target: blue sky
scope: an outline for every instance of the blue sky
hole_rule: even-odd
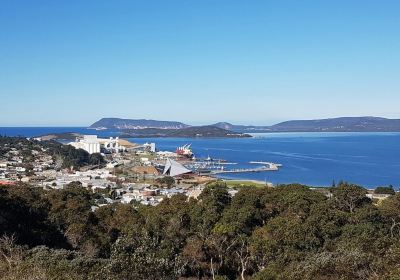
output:
[[[400,118],[400,1],[370,0],[300,1],[167,0],[133,0],[127,1],[91,0],[37,1],[0,0],[0,126],[67,126],[88,125],[102,117],[145,118],[182,121],[192,124],[199,124],[223,121],[245,124],[271,124],[282,120],[371,115]]]

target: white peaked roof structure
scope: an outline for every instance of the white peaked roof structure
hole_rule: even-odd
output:
[[[192,171],[188,169],[181,164],[171,159],[167,159],[165,167],[163,173],[163,175],[168,175],[173,177],[192,172]]]

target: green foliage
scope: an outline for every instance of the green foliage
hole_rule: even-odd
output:
[[[400,237],[400,195],[398,192],[396,195],[392,196],[387,199],[383,201],[380,207],[381,214],[383,219],[387,222],[390,233],[392,237]]]
[[[43,244],[56,247],[69,247],[63,236],[57,229],[57,227],[49,220],[49,210],[50,206],[47,200],[41,198],[42,194],[42,190],[37,188],[33,188],[23,184],[18,184],[11,187],[6,187],[0,186],[0,236],[5,235],[11,236],[13,235],[18,243],[33,246]]]
[[[363,188],[359,186],[351,184],[345,183],[340,183],[338,187],[331,188],[331,192],[335,201],[335,205],[338,209],[346,212],[353,213],[356,208],[366,204],[370,203],[370,201],[366,196],[367,191]]]
[[[93,204],[92,194],[87,190],[81,187],[80,182],[72,182],[64,190],[51,190],[44,194],[50,205],[50,208],[48,214],[50,220],[68,240],[71,245],[75,248],[81,247],[90,243],[91,236],[96,234],[91,234],[92,227],[95,223],[95,216],[91,210],[92,202]]]
[[[394,190],[393,186],[389,186],[387,187],[379,186],[381,187],[377,187],[374,191],[375,194],[386,194],[393,195],[395,194],[395,190]]]
[[[228,208],[224,212],[224,214],[219,223],[218,227],[221,229],[223,227],[227,229],[233,234],[238,234],[242,233],[247,234],[251,234],[255,227],[263,225],[264,221],[269,217],[273,216],[273,211],[265,207],[269,197],[271,196],[272,190],[268,188],[244,187],[232,200]]]
[[[229,204],[231,199],[228,193],[226,185],[221,184],[214,184],[205,188],[199,197],[198,203],[191,209],[190,217],[193,230],[197,232],[199,235],[204,236],[209,235],[214,227],[221,217],[224,210]]]
[[[157,206],[111,204],[93,211],[92,206],[98,197],[82,187],[79,182],[73,182],[66,189],[46,191],[21,184],[11,187],[0,187],[0,272],[3,279],[96,279],[100,280],[137,279],[317,279],[325,280],[342,279],[399,279],[400,269],[398,262],[400,255],[400,194],[396,194],[376,205],[366,198],[366,190],[358,186],[342,183],[323,194],[306,186],[296,184],[280,186],[276,188],[243,187],[232,199],[225,184],[218,183],[209,185],[197,200],[178,195],[164,200]]]
[[[158,178],[156,179],[156,183],[160,184],[162,186],[168,187],[168,188],[172,187],[175,183],[175,179],[173,177],[169,176],[163,176],[165,177]]]
[[[91,165],[101,165],[105,163],[105,161],[103,157],[100,153],[94,153],[89,156],[89,161],[87,162]]]
[[[115,277],[110,277],[110,279],[136,279],[140,280],[153,279],[167,280],[172,279],[177,279],[181,273],[183,266],[179,258],[174,252],[173,247],[168,250],[160,250],[163,241],[156,237],[145,234],[132,237],[126,237],[119,239],[113,248],[110,262],[103,269],[105,274],[110,275],[118,275]]]

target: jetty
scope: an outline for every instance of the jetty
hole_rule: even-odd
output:
[[[251,161],[248,163],[253,164],[258,164],[267,165],[271,166],[282,167],[282,164],[279,164],[270,162],[256,161]]]
[[[263,164],[264,166],[253,168],[247,168],[235,169],[225,170],[222,168],[223,169],[214,170],[210,171],[210,174],[215,174],[234,173],[253,173],[258,172],[273,171],[277,171],[280,169],[278,168],[282,166],[283,165],[274,163],[268,162],[251,162],[249,163],[259,164]]]

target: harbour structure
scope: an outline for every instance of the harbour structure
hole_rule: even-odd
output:
[[[256,172],[273,171],[277,171],[280,169],[278,168],[282,166],[283,165],[274,163],[268,162],[263,162],[264,164],[263,166],[252,168],[248,168],[232,169],[228,170],[224,169],[216,170],[211,171],[211,174],[232,173],[247,173]],[[250,163],[254,163],[256,162],[252,162]]]
[[[270,162],[258,161],[251,161],[248,163],[253,164],[258,164],[267,165],[271,167],[282,167],[282,164],[274,163]]]
[[[251,168],[234,168],[236,169],[226,168],[229,166],[237,165],[237,163],[232,162],[228,162],[223,159],[214,159],[208,155],[208,157],[202,160],[200,159],[194,159],[193,153],[190,145],[185,145],[181,147],[178,147],[176,153],[181,156],[183,155],[191,160],[187,161],[183,167],[188,168],[199,174],[203,174],[216,175],[226,173],[248,173],[257,172],[274,171],[278,171],[282,165],[277,163],[260,161],[252,161],[248,163],[252,164],[257,164],[262,166]]]
[[[279,171],[279,167],[283,166],[280,164],[269,162],[262,162],[262,166],[251,168],[245,168],[227,169],[222,165],[218,165],[216,166],[207,164],[205,165],[193,165],[195,170],[200,174],[204,174],[215,175],[226,173],[247,173],[271,171]],[[227,163],[230,164],[237,164],[235,163]],[[257,163],[255,162],[249,162],[252,163]],[[261,162],[256,162],[260,164]]]

